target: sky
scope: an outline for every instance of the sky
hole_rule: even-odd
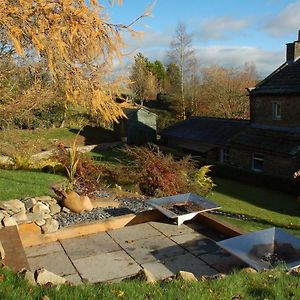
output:
[[[193,45],[201,67],[205,67],[216,64],[227,67],[238,67],[248,63],[254,63],[260,76],[265,77],[285,61],[285,44],[297,40],[300,27],[300,1],[278,0],[173,0],[159,0],[152,2],[148,0],[123,0],[123,4],[119,6],[115,5],[107,10],[113,23],[128,24],[142,14],[148,6],[153,4],[151,16],[144,19],[133,27],[136,31],[143,31],[143,37],[136,38],[126,35],[124,39],[128,46],[126,51],[131,54],[125,61],[125,65],[132,63],[134,55],[139,51],[151,60],[157,59],[167,63],[167,53],[170,42],[174,36],[175,28],[179,22],[185,23],[188,31],[193,36]]]

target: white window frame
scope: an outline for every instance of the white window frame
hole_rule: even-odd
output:
[[[263,172],[264,166],[264,155],[263,155],[260,153],[253,153],[252,156],[252,170],[258,172]],[[255,165],[255,161],[263,162],[262,163],[262,168],[256,168]]]
[[[227,148],[221,148],[220,151],[220,162],[225,163],[229,163],[230,159],[229,153],[229,149]]]
[[[282,118],[282,104],[279,102],[272,102],[272,116],[273,120],[281,120]]]

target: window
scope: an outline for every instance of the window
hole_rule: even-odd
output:
[[[252,170],[261,172],[262,171],[263,171],[264,160],[264,156],[260,154],[254,153],[252,156]]]
[[[281,120],[281,103],[275,102],[272,103],[272,108],[273,120]]]
[[[224,163],[229,163],[229,149],[220,149],[220,161]]]

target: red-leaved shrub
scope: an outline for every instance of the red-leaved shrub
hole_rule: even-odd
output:
[[[145,195],[154,196],[159,196],[174,195],[179,193],[194,192],[197,184],[193,180],[194,176],[198,171],[194,162],[189,155],[180,160],[175,160],[171,154],[165,154],[159,150],[158,146],[150,145],[149,146],[139,147],[134,146],[130,147],[126,146],[124,150],[126,154],[133,158],[133,167],[135,170],[140,189]],[[204,178],[209,178],[205,173]],[[208,187],[205,192],[210,189]]]

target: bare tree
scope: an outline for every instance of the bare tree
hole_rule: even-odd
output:
[[[182,107],[182,118],[186,120],[185,86],[191,66],[192,62],[192,58],[194,57],[194,51],[192,45],[192,35],[187,33],[187,29],[185,23],[179,23],[176,28],[174,37],[170,44],[170,49],[168,53],[169,58],[171,62],[179,66],[181,81],[180,92]]]

